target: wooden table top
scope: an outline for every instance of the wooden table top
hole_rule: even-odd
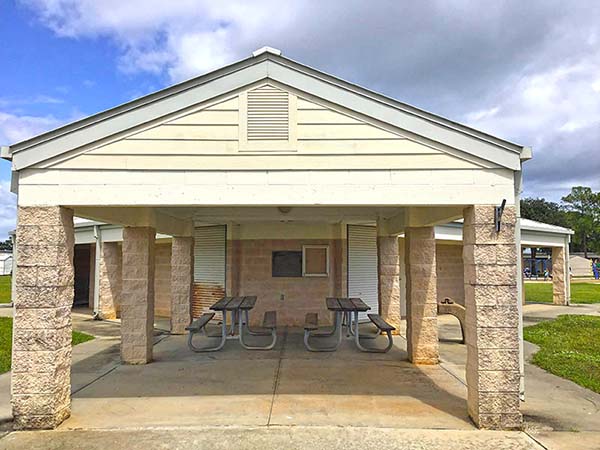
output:
[[[370,310],[371,308],[359,298],[351,298],[339,297],[341,298],[327,297],[326,302],[327,308],[332,311],[359,311],[361,312]]]
[[[241,310],[250,310],[255,306],[257,298],[256,296],[238,296],[234,297],[224,297],[212,305],[210,309],[217,311],[232,311],[240,309]]]

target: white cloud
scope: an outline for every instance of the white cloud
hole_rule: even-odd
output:
[[[37,95],[37,96],[21,98],[5,97],[0,97],[0,107],[10,107],[30,105],[47,104],[60,104],[65,103],[63,99],[47,95]]]
[[[52,116],[36,116],[22,115],[22,116],[0,111],[0,145],[9,145],[32,137],[45,131],[55,128],[65,121]]]
[[[595,131],[600,123],[600,51],[598,47],[600,12],[595,0],[572,2],[549,0],[529,2],[507,0],[483,7],[477,1],[445,2],[379,2],[375,9],[371,3],[358,0],[305,1],[267,0],[251,2],[243,0],[217,1],[195,0],[19,0],[31,9],[38,19],[58,36],[65,38],[109,39],[119,50],[118,68],[126,73],[147,72],[177,82],[251,55],[251,50],[270,44],[300,61],[453,119],[463,120],[475,127],[507,139],[534,147],[534,159],[525,165],[529,183],[545,188],[548,172],[557,180],[552,186],[594,179],[597,157],[600,146],[600,136]]]
[[[544,145],[556,139],[558,134],[570,133],[596,124],[600,125],[600,93],[594,89],[594,83],[600,68],[600,56],[591,59],[585,64],[578,64],[571,66],[562,66],[524,76],[519,80],[490,99],[491,104],[480,110],[467,113],[464,117],[465,122],[476,128],[481,129],[505,138],[519,141],[527,145]]]
[[[8,238],[8,232],[16,228],[16,196],[10,192],[10,182],[5,180],[0,180],[0,240],[4,240]]]
[[[174,82],[197,75],[249,55],[252,48],[246,49],[248,41],[253,41],[257,34],[285,29],[304,9],[301,4],[289,3],[285,8],[279,1],[263,1],[258,5],[240,0],[227,2],[220,2],[197,0],[180,0],[166,4],[163,0],[132,0],[124,2],[120,0],[22,0],[21,2],[35,11],[43,23],[59,36],[72,38],[89,37],[109,37],[121,48],[122,53],[118,66],[125,72],[143,71],[153,73],[166,72]],[[241,54],[242,47],[248,54]]]

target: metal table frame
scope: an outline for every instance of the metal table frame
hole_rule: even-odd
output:
[[[277,338],[276,329],[266,330],[254,330],[249,327],[249,311],[255,307],[257,296],[240,296],[238,297],[224,297],[215,303],[210,308],[211,310],[222,313],[221,335],[209,335],[205,327],[203,330],[206,337],[213,338],[220,337],[220,341],[216,346],[210,347],[195,347],[191,342],[191,335],[190,338],[190,345],[193,350],[197,352],[209,352],[221,350],[228,339],[237,339],[244,348],[250,350],[270,350],[275,346]],[[271,336],[272,339],[270,344],[266,346],[250,346],[244,340],[244,329],[249,334],[255,336]],[[231,323],[229,327],[227,325],[227,316],[229,312],[231,315]],[[236,335],[236,324],[238,325],[237,329],[238,333]]]
[[[346,337],[354,337],[355,343],[358,348],[363,351],[369,351],[360,344],[360,339],[375,339],[379,334],[379,330],[376,334],[362,335],[359,332],[359,321],[358,316],[360,312],[365,312],[371,309],[368,305],[363,302],[360,298],[336,298],[328,297],[326,301],[327,308],[334,313],[334,325],[332,330],[328,331],[317,330],[313,332],[305,330],[304,337],[304,344],[309,351],[316,352],[329,352],[336,351],[341,343],[343,332],[343,328],[346,327]],[[330,347],[317,348],[310,345],[309,338],[318,338],[331,337],[335,335],[336,337],[334,345]]]

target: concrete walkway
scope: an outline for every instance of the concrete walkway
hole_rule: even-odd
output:
[[[574,448],[589,449],[600,449],[600,395],[569,381],[553,375],[529,363],[532,355],[537,351],[537,346],[525,341],[524,346],[526,362],[525,367],[525,400],[520,407],[525,419],[525,429],[530,435],[548,448],[570,449]],[[466,347],[458,343],[460,332],[456,319],[450,316],[439,316],[442,365],[465,384]],[[548,304],[527,304],[524,308],[524,325],[528,326],[546,320],[551,320],[562,314],[575,314],[600,315],[600,304],[578,305],[567,307]]]
[[[394,349],[386,355],[361,354],[347,341],[337,353],[312,354],[304,351],[300,334],[295,329],[282,333],[276,350],[269,352],[250,352],[242,350],[237,342],[228,342],[225,351],[212,354],[195,354],[187,351],[184,336],[166,336],[157,331],[154,362],[146,366],[122,366],[119,361],[119,322],[97,322],[81,311],[73,314],[74,328],[98,336],[95,340],[74,347],[73,382],[73,415],[57,431],[11,433],[0,440],[0,449],[25,448],[145,448],[241,448],[371,448],[492,448],[496,449],[565,448],[600,449],[600,396],[526,363],[527,400],[523,405],[527,433],[492,433],[476,431],[466,414],[466,389],[464,383],[465,346],[457,343],[461,333],[454,318],[440,316],[442,365],[416,368],[406,362],[405,341],[399,337]],[[549,305],[526,305],[524,322],[533,323],[565,313],[600,314],[600,304],[566,308]],[[0,408],[8,408],[9,377],[4,375],[0,377]],[[527,355],[536,349],[526,343]]]
[[[516,450],[543,449],[524,433],[442,430],[412,430],[385,428],[323,427],[285,427],[240,427],[128,430],[78,430],[66,432],[39,432],[13,433],[0,441],[0,449],[7,450],[27,449],[32,450],[54,450],[71,449],[104,450],[118,448],[133,450],[169,449],[174,450],[265,450],[270,449],[303,450],[325,449],[362,450],[367,449],[390,450]]]

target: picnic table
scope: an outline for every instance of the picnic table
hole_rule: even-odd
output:
[[[391,331],[395,328],[388,324],[377,314],[369,314],[368,316],[371,321],[377,328],[377,333],[373,334],[360,334],[359,329],[359,313],[368,311],[372,308],[359,298],[335,297],[328,297],[326,300],[326,306],[328,310],[334,313],[334,323],[333,328],[329,331],[320,331],[318,327],[318,316],[314,313],[309,313],[306,318],[304,342],[306,347],[309,351],[336,351],[342,341],[343,333],[343,328],[346,328],[346,337],[353,337],[357,348],[366,352],[388,352],[392,345]],[[362,339],[375,339],[382,331],[387,333],[389,342],[385,349],[365,348],[360,341]],[[318,348],[312,347],[309,343],[309,337],[330,337],[336,335],[335,343],[332,347]]]
[[[190,332],[188,344],[191,349],[196,352],[203,352],[216,351],[222,349],[228,339],[237,339],[243,347],[249,350],[267,350],[272,349],[275,345],[277,337],[276,330],[276,315],[275,311],[267,311],[264,316],[262,329],[258,330],[251,329],[249,325],[249,313],[254,307],[257,300],[257,296],[237,296],[233,297],[224,297],[215,303],[209,308],[213,311],[222,313],[220,341],[218,345],[210,347],[197,347],[193,345],[192,340],[193,334],[197,333],[203,330],[207,337],[220,337],[218,336],[211,336],[206,333],[206,326],[216,313],[205,313],[199,319],[195,321],[187,328]],[[251,346],[244,339],[244,334],[245,331],[249,334],[256,336],[272,336],[271,342],[265,346]],[[227,325],[227,317],[229,313],[231,316],[229,331]]]

